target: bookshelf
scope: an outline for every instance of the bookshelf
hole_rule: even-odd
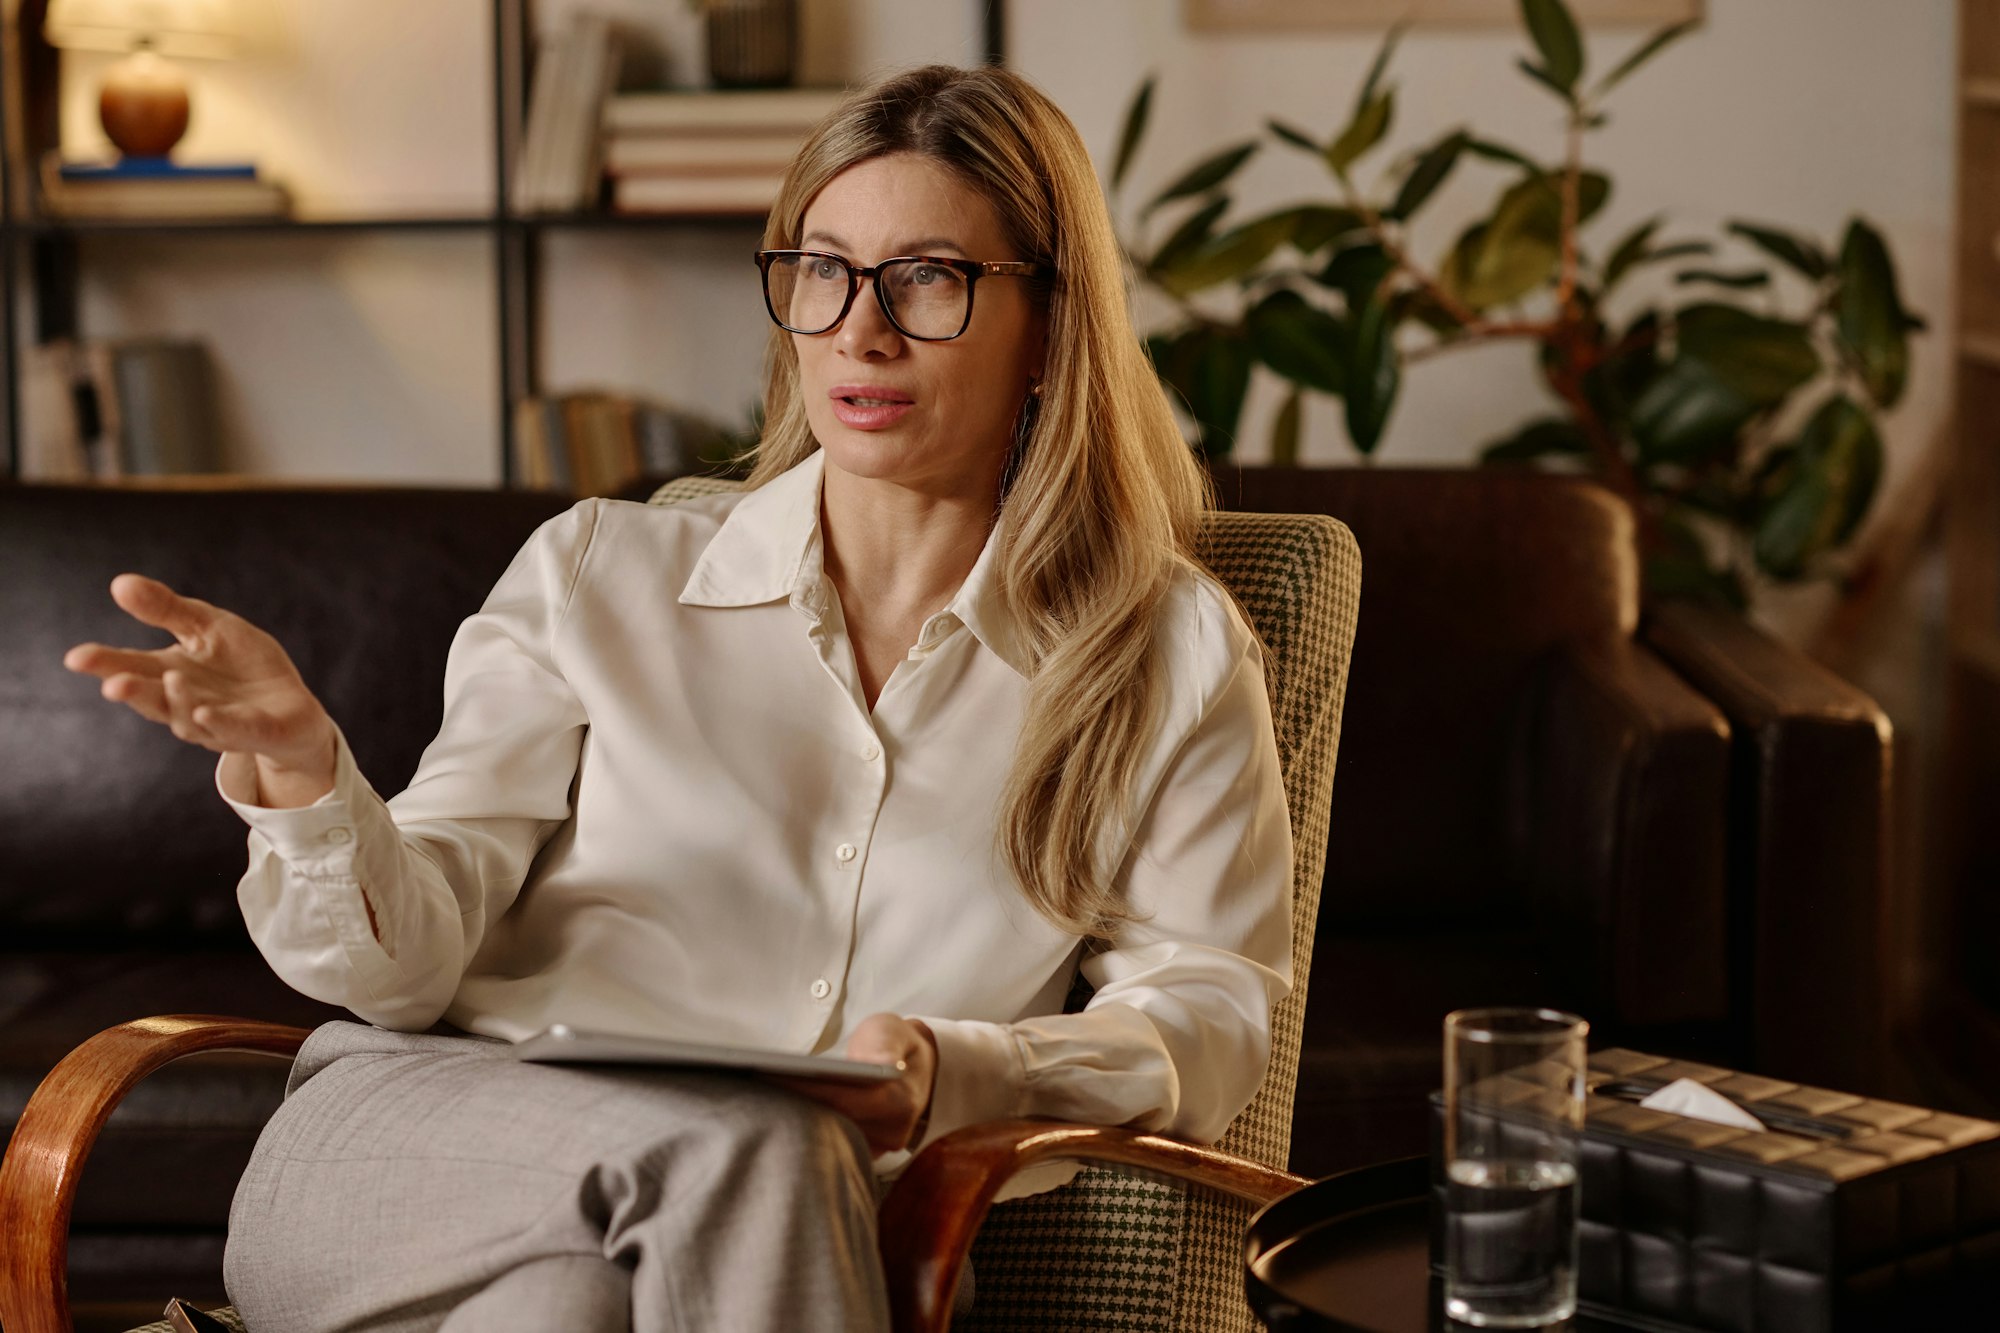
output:
[[[21,169],[58,145],[58,60],[39,34],[47,0],[20,0],[8,39],[12,61],[0,85],[18,80],[19,103],[0,97],[0,383],[6,479],[19,479],[21,468],[21,300],[33,301],[28,336],[39,342],[80,336],[79,284],[87,240],[109,236],[165,238],[220,235],[309,237],[334,246],[347,236],[392,232],[457,234],[489,241],[494,257],[490,279],[495,311],[499,474],[503,488],[515,485],[513,403],[541,391],[540,357],[545,238],[556,232],[734,231],[753,248],[765,222],[762,212],[642,215],[595,212],[521,215],[511,205],[525,125],[534,36],[533,0],[491,0],[484,17],[491,26],[494,190],[484,211],[433,215],[339,215],[181,220],[89,220],[48,217],[37,212],[32,171]],[[1005,61],[1005,0],[977,0],[985,61]]]

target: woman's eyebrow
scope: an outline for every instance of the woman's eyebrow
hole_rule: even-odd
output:
[[[922,253],[939,249],[949,249],[963,256],[968,254],[958,243],[948,237],[935,236],[904,242],[897,252],[905,254]],[[802,237],[801,245],[805,246],[817,241],[844,251],[848,248],[846,242],[830,233],[816,230]]]

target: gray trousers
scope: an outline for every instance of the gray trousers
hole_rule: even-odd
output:
[[[865,1140],[852,1121],[803,1097],[750,1078],[663,1070],[570,1067],[516,1062],[505,1043],[442,1030],[414,1035],[338,1020],[315,1029],[298,1055],[283,1104],[262,1133],[233,1200],[225,1259],[225,1288],[253,1333],[545,1333],[549,1330],[708,1333],[715,1330],[887,1330],[889,1318],[875,1235],[876,1185]]]

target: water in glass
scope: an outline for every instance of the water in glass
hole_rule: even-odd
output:
[[[1446,1226],[1447,1264],[1446,1311],[1453,1318],[1476,1326],[1533,1327],[1558,1322],[1575,1313],[1578,1186],[1576,1167],[1566,1162],[1462,1160],[1449,1163]]]

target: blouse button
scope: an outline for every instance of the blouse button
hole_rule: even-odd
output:
[[[345,843],[351,840],[352,835],[348,827],[336,826],[327,830],[326,835],[327,840],[334,843]]]
[[[869,743],[861,750],[861,756],[864,760],[872,762],[880,756],[881,750],[877,744]]]
[[[843,843],[836,848],[835,853],[838,860],[843,863],[851,862],[857,854],[857,849],[853,844]]]
[[[810,993],[816,999],[825,999],[830,995],[832,988],[829,982],[825,978],[817,979],[811,984]]]

